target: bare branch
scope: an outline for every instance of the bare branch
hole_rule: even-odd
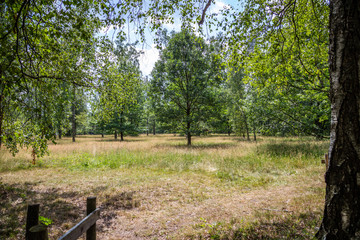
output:
[[[201,19],[198,23],[199,26],[203,24],[204,22],[207,9],[210,7],[212,0],[208,0],[208,1],[202,13],[202,15]]]

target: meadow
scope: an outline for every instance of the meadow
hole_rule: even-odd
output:
[[[64,138],[49,146],[49,155],[36,160],[36,165],[32,164],[31,150],[23,149],[14,157],[3,148],[0,152],[0,239],[20,239],[24,234],[25,215],[27,203],[41,203],[40,215],[53,222],[49,225],[50,239],[55,239],[63,234],[84,217],[86,196],[96,196],[102,212],[98,223],[98,239],[312,239],[320,224],[325,192],[324,176],[325,166],[321,164],[322,157],[328,150],[328,141],[322,141],[309,137],[259,137],[256,142],[233,136],[217,135],[194,137],[192,146],[187,148],[185,137],[170,135],[142,135],[135,137],[126,137],[124,142],[115,141],[112,136],[78,136],[77,142],[72,143],[70,138]]]

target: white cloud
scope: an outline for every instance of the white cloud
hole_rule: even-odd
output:
[[[220,11],[224,9],[228,9],[230,6],[230,5],[225,3],[221,1],[216,1],[214,5],[211,5],[210,10],[211,13],[215,13],[216,14],[220,13]]]
[[[154,46],[153,44],[151,49],[138,49],[144,52],[143,53],[140,57],[139,59],[140,65],[140,69],[142,72],[144,76],[149,75],[150,75],[151,72],[155,64],[155,63],[159,58],[159,50],[155,48],[155,44]]]

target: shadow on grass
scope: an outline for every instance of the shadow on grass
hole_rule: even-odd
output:
[[[304,143],[292,143],[283,142],[279,143],[269,143],[257,146],[257,153],[260,154],[268,154],[275,157],[287,157],[302,154],[300,155],[311,156],[320,156],[327,152],[328,150],[329,143],[327,142],[322,142],[318,144]]]
[[[181,149],[192,149],[196,150],[211,149],[226,149],[234,147],[236,147],[236,145],[232,143],[208,143],[204,144],[194,144],[190,146],[189,146],[185,144],[160,144],[156,146],[159,147],[167,147]]]
[[[257,221],[253,223],[249,223],[242,227],[234,229],[230,224],[223,224],[221,223],[201,225],[206,228],[207,235],[204,239],[215,239],[252,240],[264,239],[268,240],[289,239],[314,239],[317,228],[320,224],[320,212],[312,213],[314,212],[305,212],[307,213],[293,214],[289,213],[281,216],[273,216],[269,218],[261,218]]]
[[[184,136],[178,136],[176,137],[172,137],[166,138],[166,141],[186,141],[186,137]]]
[[[85,217],[86,205],[86,196],[83,196],[82,193],[71,191],[66,191],[56,188],[44,189],[36,187],[41,183],[10,184],[11,185],[0,182],[0,239],[24,239],[25,231],[27,204],[40,203],[40,208],[39,215],[51,220],[52,222],[49,229],[49,235],[50,239],[57,239],[77,223]],[[119,197],[115,195],[108,198],[100,205],[98,204],[102,211],[98,226],[98,231],[103,232],[105,227],[108,227],[113,224],[113,220],[117,217],[114,210],[123,209],[131,209],[140,205],[133,198],[133,193],[121,193]],[[94,189],[94,193],[102,189]]]
[[[321,214],[318,212],[315,213],[311,212],[307,212],[296,215],[291,214],[279,217],[275,217],[275,219],[269,219],[265,220],[263,219],[251,226],[246,228],[240,229],[236,231],[233,239],[250,239],[248,240],[257,239],[266,239],[270,240],[285,239],[314,239],[316,231],[316,227],[320,226],[320,218]]]
[[[120,142],[118,143],[127,142],[143,142],[147,141],[147,140],[143,138],[141,139],[126,139],[126,138],[122,141],[118,139],[111,139],[105,138],[107,139],[97,139],[94,141],[99,142]]]

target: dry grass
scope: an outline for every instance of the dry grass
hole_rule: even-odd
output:
[[[58,237],[83,217],[86,196],[94,195],[98,197],[98,204],[102,209],[102,218],[99,222],[99,239],[291,239],[307,239],[314,234],[318,225],[324,198],[323,168],[320,164],[321,155],[326,151],[327,143],[309,138],[260,138],[258,142],[248,142],[238,138],[224,136],[194,137],[194,146],[187,148],[185,138],[171,135],[128,137],[125,142],[114,141],[110,135],[104,139],[92,136],[80,137],[73,144],[70,139],[62,139],[58,144],[49,146],[50,155],[38,160],[36,166],[31,166],[31,155],[24,150],[14,158],[3,150],[0,151],[0,192],[2,197],[0,206],[0,238],[18,239],[22,237],[26,202],[41,202],[41,215],[53,220],[50,230],[51,239]]]

